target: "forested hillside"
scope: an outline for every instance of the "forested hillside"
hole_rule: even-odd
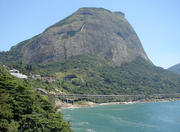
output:
[[[19,80],[11,76],[8,72],[4,67],[0,65],[0,131],[4,132],[8,131],[9,132],[26,132],[24,131],[33,132],[48,131],[57,132],[61,131],[64,132],[68,132],[72,131],[68,122],[64,122],[63,119],[62,114],[57,114],[55,110],[52,105],[46,97],[32,90],[27,84],[27,82],[22,81],[24,80]]]
[[[56,63],[45,65],[43,64],[27,66],[22,64],[12,65],[11,66],[20,70],[28,75],[32,74],[30,73],[37,74],[43,76],[48,76],[52,77],[55,81],[50,82],[42,80],[37,80],[29,79],[29,84],[30,82],[32,88],[43,88],[50,91],[57,89],[64,93],[87,94],[147,94],[170,93],[176,93],[180,92],[180,76],[173,73],[164,69],[159,67],[155,67],[152,63],[148,62],[141,57],[138,57],[133,61],[129,63],[125,63],[120,66],[114,66],[113,62],[109,61],[93,56],[80,56],[72,57],[66,60]],[[30,69],[27,67],[31,67]]]

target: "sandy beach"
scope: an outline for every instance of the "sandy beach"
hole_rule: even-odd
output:
[[[64,103],[60,101],[56,101],[55,106],[58,107],[57,111],[61,111],[63,109],[70,109],[83,108],[90,107],[99,106],[108,105],[123,104],[128,104],[141,103],[156,102],[162,102],[175,101],[180,100],[180,99],[174,98],[169,98],[167,99],[146,99],[134,101],[126,102],[114,102],[102,103],[86,102],[82,104],[74,103],[75,104],[68,103]]]

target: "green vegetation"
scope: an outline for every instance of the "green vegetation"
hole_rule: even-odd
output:
[[[114,66],[109,62],[101,60],[97,60],[97,57],[91,56],[81,56],[77,57],[72,57],[71,59],[57,63],[54,65],[49,65],[46,67],[48,71],[54,72],[60,75],[59,79],[63,80],[61,82],[63,89],[72,93],[83,94],[140,94],[169,93],[173,93],[180,92],[180,76],[178,76],[161,68],[157,67],[146,61],[143,58],[139,57],[135,60],[129,63],[122,64],[119,68],[118,66]],[[63,78],[74,75],[74,78],[65,79]]]
[[[46,97],[32,90],[23,80],[19,80],[11,76],[5,68],[0,65],[0,131],[4,132],[9,131],[15,132],[17,131],[24,132],[28,131],[29,132],[51,131],[56,132],[62,131],[63,132],[67,132],[72,131],[69,122],[64,122],[62,116],[62,114],[57,114],[55,110],[52,105]]]
[[[129,63],[125,63],[120,66],[114,66],[112,62],[101,59],[95,56],[87,55],[81,56],[76,56],[60,62],[46,65],[46,64],[33,66],[32,71],[25,70],[26,68],[19,69],[21,70],[24,69],[28,74],[32,73],[54,77],[56,81],[52,82],[49,82],[41,80],[35,80],[29,79],[29,84],[30,82],[32,88],[43,88],[50,91],[57,89],[61,91],[66,93],[85,94],[147,94],[170,93],[180,93],[180,76],[175,74],[171,72],[158,67],[156,67],[149,62],[145,61],[142,57],[138,57],[133,61]]]

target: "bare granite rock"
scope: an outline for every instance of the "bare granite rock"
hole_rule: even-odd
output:
[[[149,60],[142,46],[140,41],[135,32],[124,16],[124,13],[120,12],[112,12],[102,8],[81,8],[70,16],[48,28],[42,33],[11,48],[10,52],[19,52],[22,60],[25,63],[41,63],[45,64],[62,60],[66,59],[72,56],[87,54],[91,54],[104,59],[111,60],[117,65],[134,60],[138,56],[142,56],[145,60],[149,61]]]

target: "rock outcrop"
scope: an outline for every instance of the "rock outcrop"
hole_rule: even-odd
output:
[[[180,74],[180,63],[178,64],[177,64],[167,69],[169,69],[169,70],[174,72]]]
[[[102,8],[81,8],[74,13],[70,16],[46,29],[44,32],[28,40],[22,42],[11,48],[10,53],[17,53],[19,57],[22,62],[27,63],[41,63],[46,64],[63,60],[73,56],[87,54],[94,55],[98,57],[113,61],[117,65],[134,60],[138,56],[142,56],[145,60],[149,61],[149,60],[144,50],[138,37],[133,29],[126,19],[124,13],[120,12],[112,12]]]

